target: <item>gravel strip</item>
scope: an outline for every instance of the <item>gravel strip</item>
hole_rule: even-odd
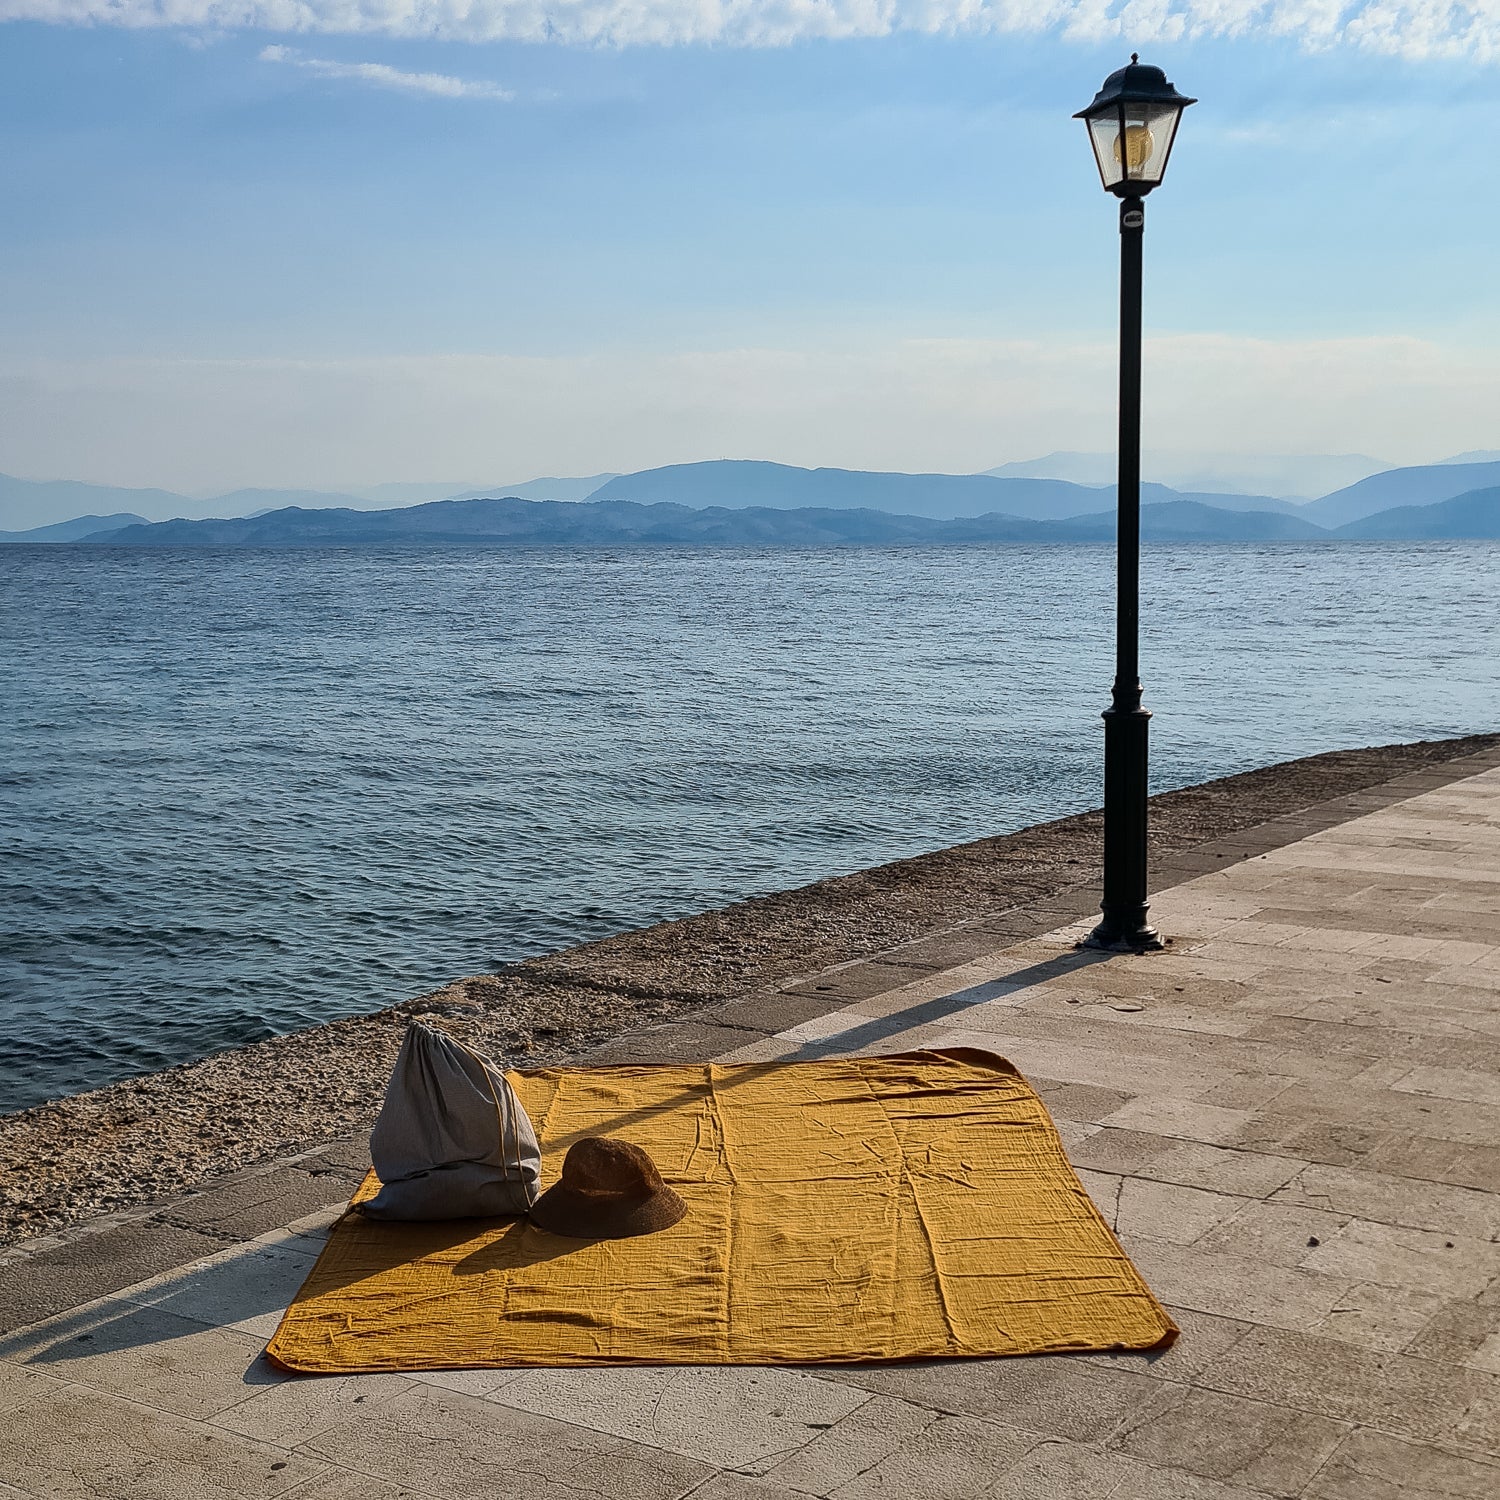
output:
[[[558,1062],[619,1035],[714,1005],[775,990],[808,975],[1097,882],[1102,818],[1095,811],[913,858],[543,956],[494,975],[474,976],[376,1014],[339,1021],[0,1118],[0,1246],[183,1192],[213,1178],[368,1129],[408,1018],[439,1015],[450,1030],[512,1066]],[[1413,771],[1500,746],[1500,734],[1337,752],[1300,759],[1160,795],[1152,801],[1153,853],[1160,859]]]

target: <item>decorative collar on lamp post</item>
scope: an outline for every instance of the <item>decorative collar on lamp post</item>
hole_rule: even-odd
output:
[[[1132,54],[1131,63],[1108,76],[1092,103],[1073,117],[1086,121],[1104,189],[1123,197],[1142,197],[1162,181],[1183,109],[1198,101],[1178,93],[1160,68],[1139,63],[1137,54]]]

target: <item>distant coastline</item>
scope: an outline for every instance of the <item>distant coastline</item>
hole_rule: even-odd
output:
[[[980,543],[1066,544],[1108,542],[1115,532],[1114,488],[1031,474],[919,474],[799,467],[762,461],[719,460],[613,475],[529,481],[492,490],[436,496],[425,486],[400,485],[374,499],[315,492],[244,490],[203,502],[182,502],[173,519],[149,519],[173,499],[163,493],[63,484],[68,496],[93,495],[116,506],[25,530],[0,530],[0,543],[245,547],[444,546],[790,547],[941,546]],[[1142,484],[1142,533],[1147,542],[1316,542],[1362,540],[1485,540],[1500,537],[1500,461],[1485,459],[1377,472],[1314,500],[1295,501],[1271,495],[1178,490],[1155,482]],[[0,501],[51,490],[61,482],[34,483],[0,478]]]
[[[562,502],[506,498],[441,501],[382,511],[288,508],[246,518],[109,525],[99,531],[35,541],[105,547],[330,547],[369,546],[810,548],[880,546],[948,546],[980,543],[1073,544],[1109,542],[1115,536],[1116,518],[1111,510],[1045,521],[996,512],[946,519],[863,508],[698,507],[618,500]],[[1499,486],[1431,505],[1398,507],[1330,529],[1279,511],[1227,511],[1195,500],[1159,501],[1142,507],[1141,532],[1145,543],[1341,542],[1377,540],[1484,540],[1500,538]],[[5,541],[26,542],[27,536],[11,534]]]

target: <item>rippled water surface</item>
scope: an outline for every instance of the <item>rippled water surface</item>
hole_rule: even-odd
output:
[[[526,955],[1097,805],[1111,654],[1112,551],[1104,547],[993,547],[807,552],[239,551],[0,547],[0,689],[5,707],[0,785],[0,1111],[394,1001]],[[1324,749],[1494,729],[1500,676],[1494,644],[1499,546],[1469,544],[1158,547],[1146,553],[1143,660],[1158,790]]]

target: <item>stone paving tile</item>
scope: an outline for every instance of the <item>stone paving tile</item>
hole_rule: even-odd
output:
[[[254,1243],[316,1256],[326,1242],[331,1228],[343,1213],[343,1205],[335,1204],[254,1237]]]
[[[1354,1219],[1335,1237],[1310,1250],[1301,1264],[1307,1269],[1331,1276],[1416,1289],[1454,1298],[1475,1297],[1500,1274],[1500,1245],[1456,1235],[1452,1236]]]
[[[1133,1370],[1103,1368],[1080,1356],[1055,1356],[1047,1358],[918,1363],[876,1367],[847,1367],[829,1371],[830,1378],[946,1412],[993,1418],[1015,1428],[1045,1436],[1088,1442],[1105,1438],[1131,1413],[1150,1400],[1158,1381]]]
[[[1105,1172],[1135,1173],[1166,1154],[1179,1143],[1176,1139],[1154,1133],[1105,1127],[1088,1132],[1081,1143],[1069,1146],[1069,1156],[1074,1165]]]
[[[1424,1444],[1419,1445],[1370,1430],[1355,1431],[1304,1491],[1305,1500],[1493,1500],[1500,1492],[1500,1464],[1469,1454],[1459,1454]]]
[[[50,1399],[63,1389],[68,1381],[8,1363],[0,1362],[0,1416],[14,1419],[32,1403]]]
[[[681,1456],[464,1394],[422,1386],[382,1403],[366,1405],[298,1450],[395,1484],[422,1487],[447,1500],[573,1500],[593,1495],[605,1500],[675,1500],[713,1472],[709,1466]]]
[[[404,1486],[392,1485],[369,1476],[346,1471],[335,1471],[325,1477],[311,1481],[287,1493],[285,1500],[442,1500],[426,1492]]]
[[[192,1262],[221,1249],[224,1241],[205,1232],[146,1218],[68,1240],[35,1256],[0,1267],[0,1329],[19,1327],[78,1306],[127,1284]]]
[[[981,1047],[1005,1055],[1025,1074],[1037,1073],[1064,1082],[1111,1088],[1127,1082],[1132,1089],[1155,1098],[1176,1097],[1189,1109],[1203,1109],[1193,1101],[1206,1093],[1226,1089],[1241,1077],[1226,1069],[1199,1064],[1123,1057],[1117,1048],[1071,1044],[1066,1041],[1034,1038],[1011,1029],[984,1029],[971,1023],[988,1020],[977,1013],[963,1017],[963,1029],[942,1030],[938,1036],[939,1045]],[[1167,1133],[1174,1133],[1117,1112],[1101,1122]],[[1124,1107],[1124,1111],[1137,1111],[1145,1106],[1139,1100]]]
[[[1320,1325],[1334,1311],[1353,1282],[1351,1278],[1342,1279],[1271,1265],[1243,1257],[1215,1254],[1193,1247],[1179,1246],[1138,1235],[1122,1236],[1122,1243],[1158,1297],[1164,1302],[1215,1315],[1279,1328],[1306,1329]]]
[[[1022,993],[1022,984],[1011,977],[1013,973],[1028,967],[1015,958],[1002,961],[967,965],[958,969],[929,974],[921,981],[888,991],[878,992],[847,1007],[839,1014],[866,1019],[878,1019],[909,1013],[917,1020],[951,1014],[987,1005],[1004,1004]]]
[[[786,993],[825,996],[856,1000],[920,980],[932,972],[929,966],[861,961],[781,986]]]
[[[408,1378],[415,1382],[474,1396],[486,1396],[520,1377],[525,1372],[520,1369],[488,1369],[480,1370],[410,1371]]]
[[[1461,1148],[1456,1159],[1441,1171],[1441,1180],[1456,1185],[1470,1187],[1492,1193],[1500,1193],[1500,1146],[1477,1146]],[[1395,1146],[1392,1142],[1391,1147],[1394,1153]]]
[[[1277,1110],[1257,1111],[1248,1123],[1229,1144],[1235,1148],[1306,1158],[1310,1162],[1337,1165],[1363,1164],[1392,1141],[1395,1132],[1323,1119],[1310,1121],[1303,1115]]]
[[[1208,1389],[1162,1384],[1157,1402],[1131,1420],[1110,1445],[1130,1456],[1278,1496],[1296,1496],[1341,1444],[1351,1429],[1348,1425],[1278,1405]]]
[[[1256,1201],[1240,1201],[1235,1212],[1217,1224],[1196,1242],[1201,1250],[1287,1266],[1304,1266],[1310,1250],[1342,1233],[1350,1221],[1348,1217],[1308,1208]]]
[[[1490,1303],[1482,1299],[1444,1301],[1406,1346],[1406,1351],[1413,1356],[1445,1364],[1459,1364],[1494,1375],[1500,1375],[1500,1297]]]
[[[1222,1107],[1179,1096],[1163,1095],[1137,1098],[1100,1122],[1107,1126],[1150,1133],[1202,1143],[1230,1143],[1242,1134],[1255,1118],[1254,1112],[1246,1109]]]
[[[1121,1108],[1133,1095],[1121,1090],[1087,1085],[1067,1084],[1030,1075],[1029,1081],[1034,1089],[1042,1096],[1054,1121],[1061,1119],[1087,1123]]]
[[[1167,1348],[1147,1351],[1122,1351],[1083,1356],[1087,1362],[1107,1370],[1147,1374],[1154,1378],[1189,1384],[1201,1369],[1218,1359],[1253,1326],[1241,1321],[1202,1313],[1166,1303],[1167,1310],[1180,1329],[1180,1337]]]
[[[1122,1234],[1153,1234],[1178,1244],[1191,1244],[1238,1215],[1247,1200],[1178,1184],[1126,1176],[1120,1187],[1115,1227]]]
[[[1091,1199],[1111,1228],[1117,1230],[1119,1218],[1119,1202],[1123,1178],[1113,1174],[1095,1172],[1088,1169],[1075,1167],[1076,1174]],[[1065,1147],[1067,1142],[1064,1136]]]
[[[1500,1201],[1495,1194],[1395,1175],[1388,1171],[1374,1171],[1321,1164],[1307,1166],[1272,1195],[1273,1203],[1309,1206],[1414,1229],[1456,1233],[1487,1240],[1500,1235]],[[1459,1158],[1463,1148],[1448,1144],[1444,1170]]]
[[[804,1494],[824,1496],[855,1480],[941,1420],[941,1414],[929,1408],[884,1396],[873,1396],[788,1457],[764,1468],[766,1479]]]
[[[327,1472],[323,1463],[198,1423],[169,1416],[145,1406],[75,1384],[28,1411],[27,1420],[0,1425],[0,1472],[42,1500],[238,1500],[277,1500],[302,1482]]]
[[[1391,1433],[1434,1442],[1455,1442],[1472,1409],[1482,1416],[1500,1396],[1500,1377],[1408,1357],[1356,1349],[1339,1341],[1271,1328],[1253,1329],[1199,1377],[1202,1383],[1216,1390],[1266,1401],[1333,1419],[1370,1425]]]
[[[261,1353],[261,1341],[154,1308],[121,1301],[105,1301],[53,1319],[0,1340],[0,1357],[64,1380],[90,1385],[182,1416],[204,1418],[238,1403],[247,1396],[246,1373]]]
[[[710,1477],[684,1495],[683,1500],[805,1500],[801,1493],[767,1481],[732,1473],[720,1473]]]
[[[1385,1352],[1407,1351],[1413,1341],[1447,1305],[1442,1297],[1421,1291],[1372,1283],[1357,1283],[1348,1288],[1326,1318],[1312,1328],[1311,1332]]]
[[[1189,998],[1168,1002],[1154,996],[1100,998],[1088,995],[1071,995],[1062,990],[1051,988],[1017,1001],[1015,1007],[1028,1016],[1046,1015],[1066,1019],[1070,1024],[1108,1022],[1122,1030],[1144,1032],[1144,1036],[1127,1044],[1132,1050],[1150,1053],[1158,1030],[1180,1031],[1237,1038],[1252,1030],[1257,1022],[1254,1016],[1214,1009],[1200,998],[1199,986],[1193,985]],[[1188,986],[1173,986],[1188,996]]]
[[[1137,1461],[1131,1461],[1121,1484],[1110,1492],[1110,1500],[1264,1500],[1268,1492],[1194,1475],[1182,1469],[1151,1466]],[[1075,1493],[1057,1495],[1056,1500],[1093,1500]]]
[[[977,924],[967,924],[950,931],[902,945],[890,952],[889,957],[895,961],[950,972],[975,961],[991,957],[998,946],[994,929]]]
[[[284,1447],[294,1447],[338,1424],[354,1406],[375,1405],[414,1387],[412,1379],[392,1374],[294,1377],[274,1369],[262,1358],[250,1367],[245,1382],[251,1394],[241,1402],[215,1414],[213,1424],[252,1438]]]
[[[1492,1073],[1481,1073],[1468,1068],[1418,1065],[1407,1070],[1391,1082],[1390,1087],[1399,1091],[1454,1100],[1467,1100],[1489,1104],[1500,1104],[1500,1079]]]
[[[1072,1500],[1076,1497],[1112,1496],[1141,1468],[1122,1454],[1110,1451],[1099,1445],[1087,1445],[1058,1441],[1038,1443],[1006,1472],[1003,1477],[983,1493],[998,1500]]]
[[[341,1207],[348,1197],[347,1174],[332,1171],[310,1172],[293,1165],[247,1176],[237,1183],[220,1185],[215,1191],[173,1206],[172,1220],[184,1225],[238,1238],[248,1238],[284,1225],[290,1216],[313,1213],[337,1202]]]
[[[668,1367],[528,1370],[492,1393],[491,1401],[602,1432],[633,1439],[720,1467],[741,1469],[763,1464],[809,1442],[868,1400],[866,1392],[800,1370],[746,1366]]]
[[[1035,1434],[1020,1432],[1006,1426],[962,1416],[943,1416],[859,1475],[829,1493],[832,1500],[891,1500],[892,1495],[925,1500],[971,1500],[989,1493],[997,1476],[1025,1456],[1040,1441]]]
[[[232,1247],[201,1262],[120,1291],[119,1299],[149,1306],[212,1325],[229,1326],[269,1339],[285,1310],[313,1266],[312,1241],[305,1250],[286,1245],[270,1246],[253,1241]]]
[[[1226,1149],[1199,1142],[1180,1142],[1134,1169],[1140,1177],[1249,1198],[1263,1198],[1275,1193],[1298,1176],[1308,1164],[1300,1159],[1238,1149]]]
[[[1178,1469],[1153,1466],[1106,1447],[1049,1441],[1031,1450],[985,1494],[986,1500],[1102,1500],[1264,1500],[1267,1492],[1224,1483]]]

